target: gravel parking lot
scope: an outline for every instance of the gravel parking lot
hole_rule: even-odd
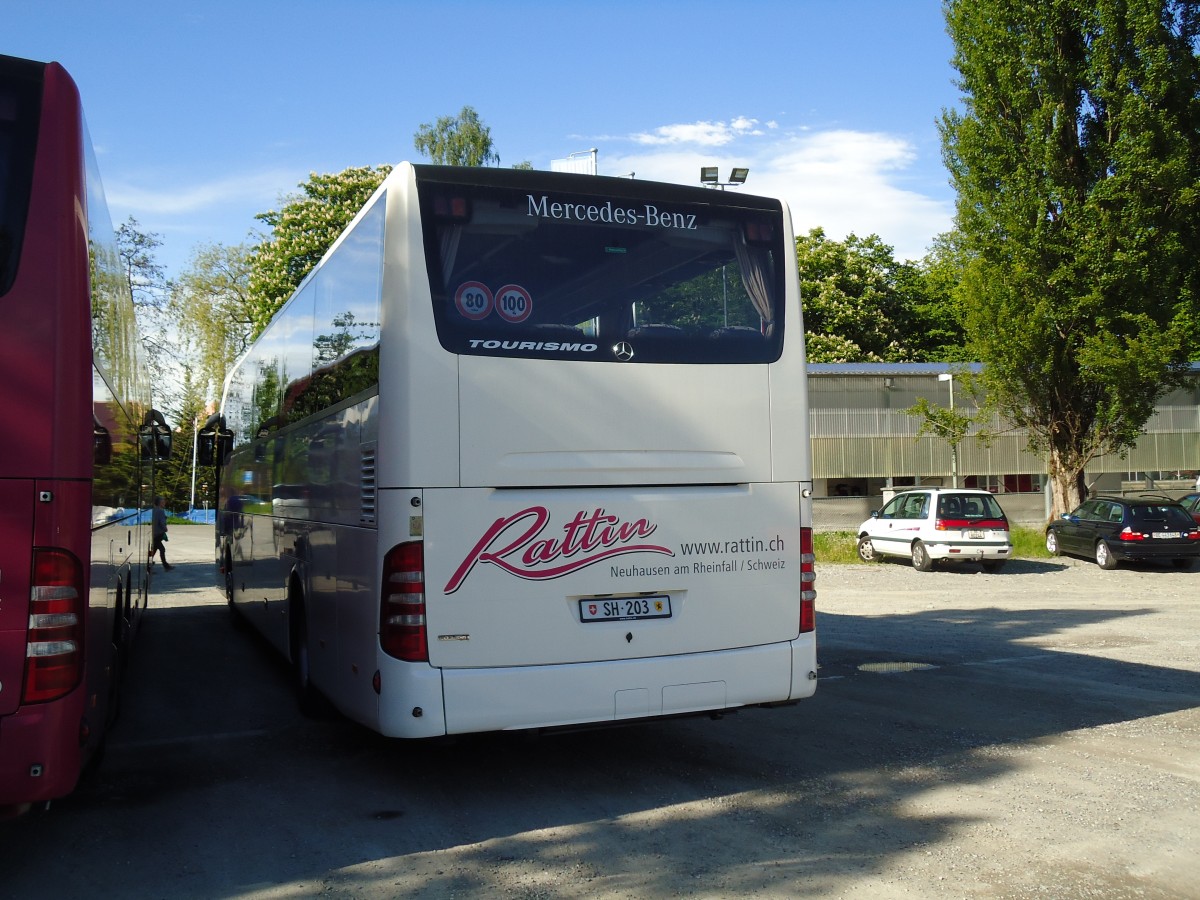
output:
[[[985,575],[972,565],[920,574],[904,563],[818,567],[821,680],[816,698],[793,707],[542,737],[492,735],[446,744],[402,744],[377,738],[339,719],[305,720],[295,710],[283,668],[252,635],[233,629],[213,581],[209,530],[177,527],[170,536],[174,572],[160,576],[130,674],[131,690],[103,767],[70,801],[0,834],[1,897],[353,897],[664,898],[669,897],[1196,898],[1195,849],[1200,843],[1200,616],[1195,603],[1200,574],[1164,568],[1101,570],[1081,560],[1014,561],[1003,574]]]

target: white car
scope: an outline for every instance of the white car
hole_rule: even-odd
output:
[[[987,573],[998,571],[1012,554],[1008,520],[998,501],[989,491],[947,488],[913,488],[897,494],[859,527],[858,534],[858,555],[864,562],[874,562],[882,556],[909,557],[918,571],[929,571],[938,560],[979,562]]]

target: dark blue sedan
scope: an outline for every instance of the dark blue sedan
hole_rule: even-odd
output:
[[[1050,523],[1046,532],[1046,546],[1051,555],[1068,554],[1092,558],[1101,568],[1112,569],[1122,561],[1169,561],[1179,569],[1190,569],[1200,554],[1200,525],[1180,503],[1167,497],[1141,497],[1099,496],[1086,501],[1073,511]]]

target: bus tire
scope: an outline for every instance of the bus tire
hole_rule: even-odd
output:
[[[235,586],[231,554],[227,549],[223,556],[223,583],[227,604],[227,608],[230,622],[235,630],[243,630],[247,624],[235,602]]]
[[[321,695],[312,683],[311,678],[309,639],[303,597],[298,588],[294,586],[289,592],[289,635],[292,682],[301,714],[309,718],[320,718],[325,714],[327,707]]]

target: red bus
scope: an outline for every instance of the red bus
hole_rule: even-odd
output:
[[[147,526],[140,524],[153,487],[153,452],[170,444],[161,416],[154,414],[130,298],[74,82],[60,65],[0,56],[0,391],[0,815],[11,815],[69,794],[101,745],[116,712],[122,671],[139,616],[148,599]]]

